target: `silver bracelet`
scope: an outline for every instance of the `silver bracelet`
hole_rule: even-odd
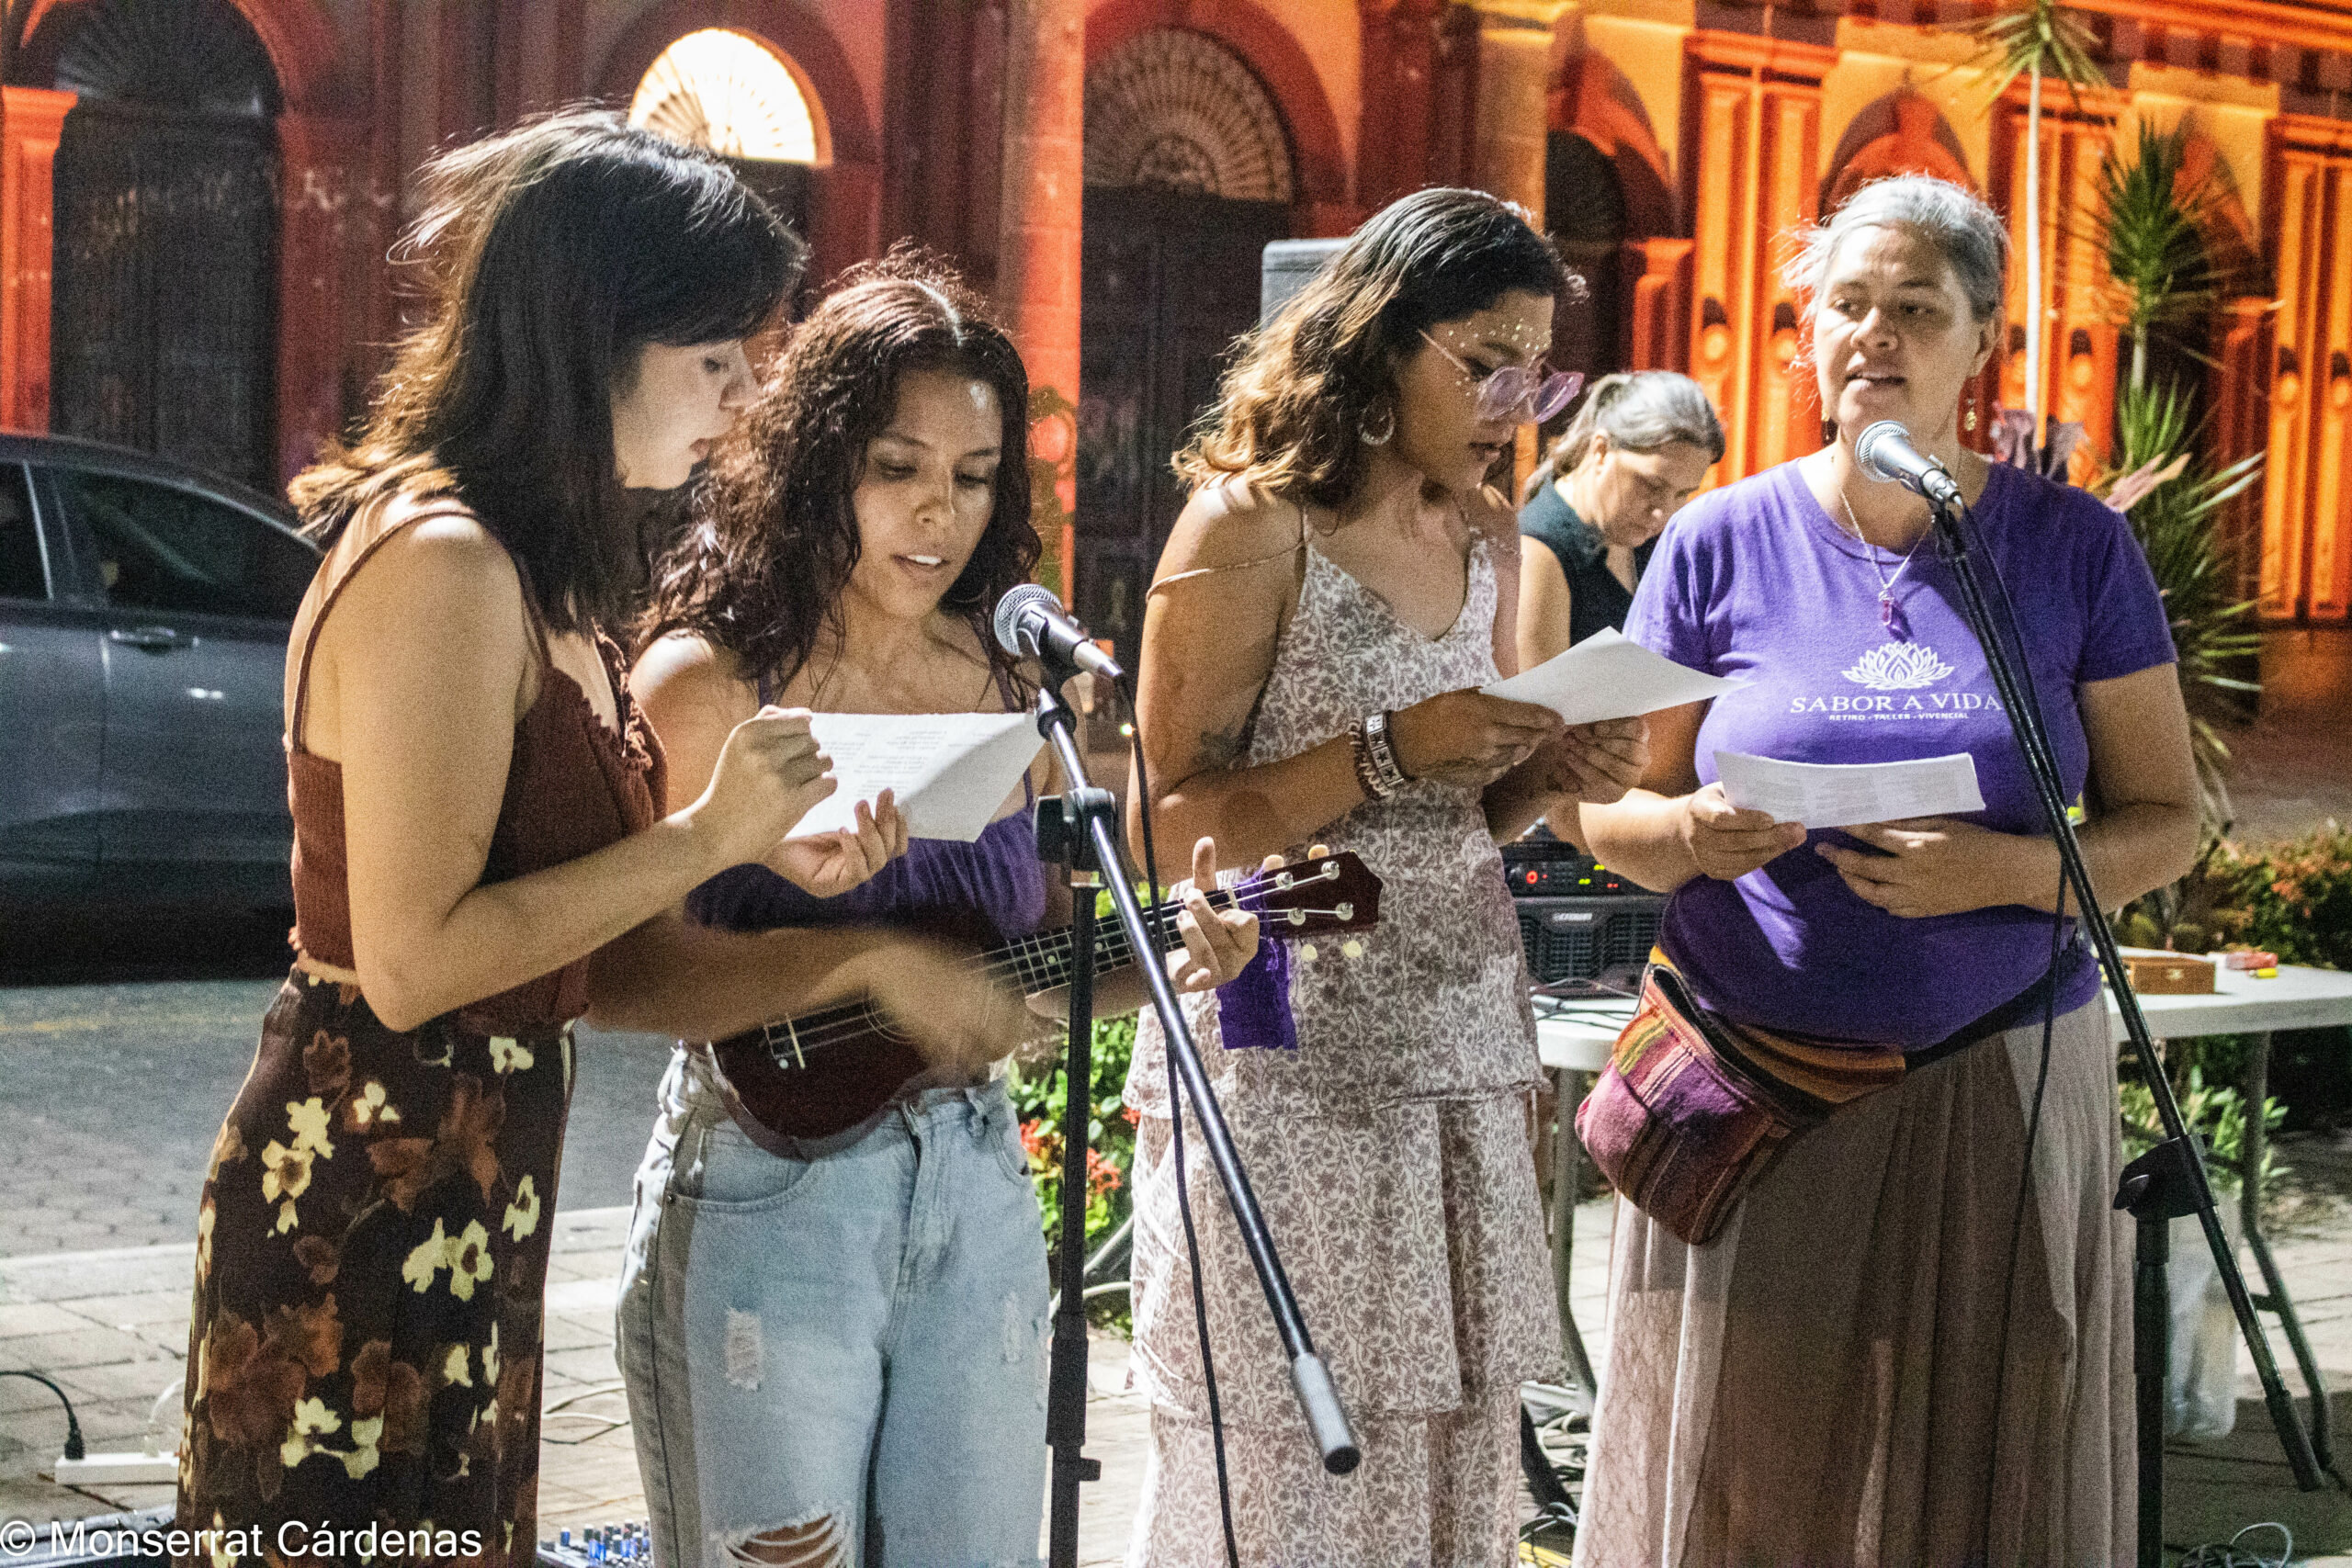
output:
[[[1397,761],[1389,728],[1392,714],[1384,711],[1366,715],[1362,721],[1366,750],[1382,788],[1380,792],[1383,797],[1393,793],[1409,781]]]

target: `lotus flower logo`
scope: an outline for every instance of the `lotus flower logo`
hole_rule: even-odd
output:
[[[1853,667],[1842,671],[1845,679],[1876,691],[1910,690],[1928,686],[1954,673],[1951,667],[1942,661],[1930,648],[1919,643],[1889,642],[1869,650]]]

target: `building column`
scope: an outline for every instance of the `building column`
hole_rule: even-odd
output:
[[[356,245],[373,241],[379,225],[366,189],[370,129],[366,123],[288,113],[277,119],[281,169],[277,380],[278,478],[288,479],[315,461],[323,447],[338,434],[347,414],[345,387],[360,397],[366,367],[345,365],[345,349],[360,326],[347,307],[346,269]]]
[[[2261,296],[2233,296],[2224,300],[2221,308],[2223,323],[2209,380],[2210,406],[2213,412],[2214,456],[2222,466],[2263,451],[2268,433],[2266,376],[2271,355],[2273,301]],[[2258,597],[2263,487],[2258,483],[2226,504],[2217,536],[2236,583],[2236,599]]]
[[[1074,558],[1076,416],[1080,392],[1084,87],[1084,0],[1009,0],[1004,69],[1003,156],[996,297],[1027,367],[1031,388],[1033,513],[1046,550],[1037,576],[1069,599],[1069,564]]]
[[[1622,264],[1628,310],[1622,345],[1623,362],[1630,369],[1666,369],[1687,372],[1689,365],[1692,239],[1652,237],[1623,241]]]
[[[1544,228],[1548,123],[1548,83],[1554,24],[1567,7],[1566,0],[1472,0],[1478,16],[1476,130],[1472,175],[1478,187],[1526,208],[1539,231]]]
[[[2271,378],[2259,571],[2260,612],[2265,617],[2335,623],[2352,617],[2352,526],[2347,526],[2347,438],[2352,438],[2352,128],[2335,120],[2285,116],[2274,128],[2268,184],[2277,196],[2267,207],[2276,273],[2275,362]]]
[[[53,199],[52,173],[63,119],[77,100],[74,93],[10,85],[0,89],[0,419],[10,429],[38,433],[48,431],[51,357],[51,341]]]
[[[1693,275],[1690,325],[1690,374],[1702,385],[1720,413],[1727,444],[1718,479],[1727,482],[1813,451],[1819,444],[1820,406],[1813,378],[1797,362],[1803,342],[1794,291],[1780,275],[1777,237],[1818,218],[1821,81],[1838,56],[1830,49],[1749,35],[1701,30],[1687,39],[1686,118],[1696,129],[1682,139],[1686,199],[1693,217]]]
[[[2111,455],[2120,333],[2108,308],[2105,256],[2090,228],[2073,216],[2097,211],[2098,171],[2108,151],[2120,100],[2094,90],[2084,92],[2079,111],[2064,93],[2053,96],[2045,83],[2039,159],[2042,183],[2039,213],[2043,266],[2042,406],[2046,419],[2082,424],[2086,434],[2075,472],[2078,479]],[[1996,106],[1988,197],[2007,213],[2016,258],[2024,256],[2026,87],[2021,82]],[[2009,409],[2030,408],[2024,360],[2025,281],[2021,261],[2011,266],[2006,304],[2009,350],[2001,385],[2001,402]]]

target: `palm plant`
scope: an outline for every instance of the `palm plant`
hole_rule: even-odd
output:
[[[2205,357],[2185,340],[2206,320],[2221,297],[2223,280],[2207,240],[2220,200],[2211,185],[2180,181],[2189,137],[2186,122],[2167,133],[2142,121],[2135,157],[2127,164],[2111,149],[2100,166],[2096,223],[2109,266],[2116,321],[2131,333],[2132,347],[2128,387],[2136,392],[2146,389],[2149,341],[2162,334],[2198,359]]]
[[[2042,298],[2040,128],[2044,77],[2057,77],[2079,108],[2081,88],[2104,82],[2104,75],[2090,56],[2096,40],[2086,23],[2052,0],[2021,0],[1972,27],[1983,48],[1993,96],[1997,98],[2022,74],[2030,79],[2024,215],[2026,375],[2028,404],[2038,446],[2043,423],[2042,345],[2045,323]]]
[[[2121,502],[2163,595],[2178,661],[2177,671],[2191,723],[2193,752],[2199,775],[2200,818],[2209,835],[2224,830],[2231,814],[2224,776],[2231,753],[2219,728],[2240,710],[2237,699],[2258,691],[2257,685],[2233,673],[2256,652],[2260,640],[2249,619],[2255,602],[2234,598],[2231,567],[2216,539],[2222,510],[2257,481],[2264,455],[2257,453],[2218,469],[2189,456],[2193,437],[2188,394],[2176,384],[2127,386],[2118,399],[2118,425],[2122,475],[2144,478],[2171,473],[2128,501],[2122,484],[2109,492],[2110,502]]]

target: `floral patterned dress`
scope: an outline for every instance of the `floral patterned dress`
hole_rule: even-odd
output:
[[[544,1284],[574,1059],[570,1021],[585,1009],[585,961],[406,1032],[386,1028],[356,988],[296,968],[266,1017],[255,1061],[219,1134],[201,1200],[176,1521],[182,1529],[218,1532],[184,1561],[194,1563],[456,1561],[500,1564],[535,1560]],[[658,745],[630,710],[617,737],[596,717],[579,687],[543,659],[539,694],[522,720],[484,880],[500,881],[584,854],[654,821],[663,787]],[[349,968],[340,769],[289,741],[290,797],[296,818],[297,942],[308,955]],[[300,736],[311,648],[304,647],[291,734]],[[624,701],[617,650],[604,643],[606,665]]]
[[[1517,1495],[1517,1384],[1559,1371],[1559,1331],[1528,1138],[1529,1094],[1540,1079],[1518,926],[1476,791],[1424,781],[1352,810],[1316,835],[1335,852],[1355,850],[1383,880],[1382,923],[1355,944],[1323,941],[1313,962],[1295,949],[1287,989],[1297,1049],[1227,1049],[1216,995],[1184,998],[1191,1026],[1318,1351],[1329,1364],[1363,1443],[1363,1467],[1345,1479],[1325,1475],[1308,1441],[1263,1297],[1197,1135],[1188,1138],[1185,1185],[1194,1217],[1243,1562],[1372,1568],[1501,1563],[1512,1552]],[[1147,1015],[1125,1092],[1140,1113],[1134,1278],[1138,1378],[1154,1404],[1149,1472],[1128,1562],[1151,1568],[1225,1562],[1190,1277],[1172,1175],[1164,1040]],[[1495,680],[1496,572],[1483,540],[1472,547],[1464,609],[1443,637],[1428,638],[1308,543],[1301,593],[1254,716],[1243,766],[1285,759],[1345,732],[1361,716]]]

